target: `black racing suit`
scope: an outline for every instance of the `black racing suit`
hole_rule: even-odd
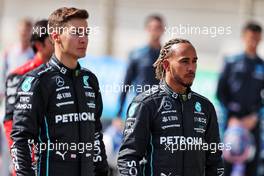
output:
[[[35,175],[31,160],[31,152],[37,149],[39,154],[37,165],[37,171],[40,176],[88,176],[98,175],[107,176],[108,166],[106,159],[105,148],[102,139],[100,116],[102,112],[102,101],[98,83],[96,76],[89,71],[84,69],[79,66],[75,69],[69,69],[57,60],[55,56],[52,56],[51,60],[46,64],[33,71],[26,74],[18,89],[11,136],[14,142],[11,151],[16,171],[18,176],[31,176]],[[32,150],[31,143],[34,143],[34,150]]]
[[[227,62],[221,75],[218,83],[217,92],[217,97],[223,106],[227,116],[227,120],[226,127],[230,117],[234,116],[240,119],[250,114],[254,113],[258,114],[263,106],[264,91],[264,63],[262,59],[257,56],[254,58],[250,58],[244,53],[229,57],[226,60]],[[253,161],[248,162],[246,166],[246,175],[256,175],[259,157],[260,145],[260,123],[257,123],[256,127],[250,131],[255,136],[256,153]],[[229,176],[231,172],[232,168],[230,164],[226,162],[226,175]]]
[[[141,94],[134,98],[128,109],[126,123],[124,133],[124,139],[119,154],[118,161],[118,165],[121,175],[126,176],[144,175],[149,176],[218,176],[225,174],[222,161],[220,147],[216,147],[220,140],[216,114],[213,106],[209,100],[193,92],[189,89],[188,94],[184,95],[177,94],[170,89],[166,83],[161,83],[159,86]],[[140,162],[144,156],[145,160],[142,168]]]

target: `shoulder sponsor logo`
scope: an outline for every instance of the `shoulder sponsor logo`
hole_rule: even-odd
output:
[[[126,121],[125,126],[124,135],[127,135],[133,132],[134,131],[134,127],[136,120],[135,118],[128,117]]]
[[[12,96],[7,98],[7,102],[10,104],[14,104],[16,99],[14,98],[16,97]]]
[[[21,103],[29,103],[30,101],[30,97],[26,96],[21,96],[19,100]]]
[[[34,79],[34,77],[26,77],[22,84],[21,88],[24,92],[28,92],[31,88],[31,84]]]
[[[134,115],[139,104],[140,103],[132,103],[130,107],[129,108],[128,113],[128,117],[130,117],[134,116]]]
[[[6,91],[7,96],[14,95],[16,94],[17,88],[15,87],[8,87],[7,86]]]
[[[83,87],[85,88],[92,89],[91,85],[90,87],[89,85],[89,81],[88,83],[89,79],[89,76],[83,76],[83,82],[84,86]]]
[[[65,83],[63,78],[59,76],[57,76],[56,79],[56,83],[58,87],[60,87],[64,86]]]
[[[18,103],[16,106],[16,109],[24,110],[28,109],[32,109],[32,104],[22,104]]]
[[[196,102],[195,105],[195,111],[197,112],[201,112],[202,111],[202,107],[200,103],[201,102]]]
[[[198,122],[206,124],[206,118],[200,117],[194,117],[194,122]]]
[[[83,83],[85,86],[89,86],[88,80],[89,78],[89,76],[83,76]]]
[[[18,95],[25,95],[32,96],[33,94],[33,92],[18,92]]]
[[[88,97],[95,98],[95,93],[93,92],[85,92],[85,96]]]
[[[86,104],[88,105],[87,106],[92,109],[95,109],[96,106],[94,102],[90,102]]]
[[[21,80],[16,76],[12,78],[7,80],[7,86],[10,87],[16,86],[19,82]]]
[[[206,117],[194,117],[194,130],[198,133],[204,133],[206,130],[205,131],[206,125],[207,120]]]

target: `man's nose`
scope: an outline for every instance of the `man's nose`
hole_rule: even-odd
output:
[[[188,67],[188,71],[190,71],[194,72],[196,69],[196,64],[194,63],[190,63]]]
[[[88,39],[87,40],[87,36],[80,36],[79,39],[80,44],[81,43],[85,43]]]

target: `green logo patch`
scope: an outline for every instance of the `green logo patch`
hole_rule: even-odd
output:
[[[34,79],[34,77],[26,77],[23,83],[22,82],[22,87],[21,87],[24,92],[28,92],[31,88],[31,84]]]

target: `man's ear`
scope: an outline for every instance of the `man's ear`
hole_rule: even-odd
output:
[[[52,32],[50,36],[53,43],[61,43],[60,35],[58,33],[54,32]]]
[[[163,63],[163,67],[166,72],[169,68],[169,61],[166,59],[164,59]]]
[[[34,45],[37,50],[38,51],[42,51],[43,45],[44,44],[38,41],[37,40],[34,44]]]

